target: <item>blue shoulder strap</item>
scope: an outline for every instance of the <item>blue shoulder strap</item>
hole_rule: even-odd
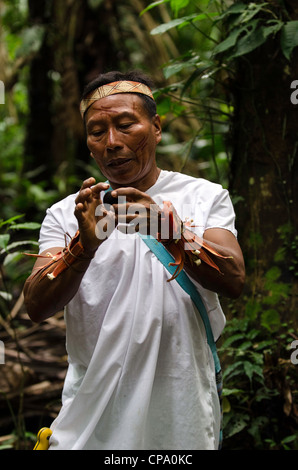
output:
[[[221,368],[219,359],[217,354],[217,350],[207,311],[199,293],[194,285],[184,271],[181,271],[177,277],[176,280],[181,287],[187,292],[196,306],[200,314],[205,327],[208,343],[213,355],[216,373],[220,372]],[[174,258],[172,256],[161,243],[158,242],[154,237],[143,235],[139,233],[140,236],[146,244],[172,275],[177,267],[173,266],[170,266],[169,263],[173,262]]]
[[[196,306],[204,324],[206,332],[208,344],[212,352],[215,365],[215,372],[219,373],[221,369],[220,362],[217,354],[217,350],[212,330],[207,312],[204,304],[199,293],[194,285],[184,271],[181,271],[177,277],[176,280],[179,284],[190,297]],[[146,244],[171,274],[173,274],[176,268],[175,266],[170,266],[169,263],[173,262],[174,259],[161,242],[160,244],[153,236],[143,235],[138,232],[139,235]],[[109,188],[106,192],[110,190]]]

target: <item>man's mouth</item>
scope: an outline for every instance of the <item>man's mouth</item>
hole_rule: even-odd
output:
[[[127,158],[121,157],[119,158],[117,158],[113,159],[107,163],[107,166],[112,167],[118,167],[123,165],[131,161],[131,158]]]

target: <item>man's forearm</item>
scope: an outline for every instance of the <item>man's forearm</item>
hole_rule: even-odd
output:
[[[51,281],[48,276],[43,276],[42,270],[37,274],[33,272],[31,276],[27,280],[24,287],[24,300],[28,314],[31,320],[38,323],[48,318],[64,308],[76,293],[80,285],[82,279],[92,259],[79,259],[72,265],[59,274],[60,275]],[[55,266],[53,266],[50,273],[54,270]]]
[[[170,235],[169,239],[159,239],[171,253],[174,257],[176,262],[180,267],[184,267],[186,272],[205,288],[218,293],[226,297],[235,298],[239,297],[243,289],[245,274],[244,262],[242,252],[238,243],[234,235],[228,230],[217,228],[209,229],[205,231],[203,238],[196,236],[181,220],[171,203],[164,204],[163,219],[169,223],[170,229]]]
[[[229,298],[235,298],[239,297],[243,289],[245,273],[242,258],[238,254],[230,250],[216,244],[209,242],[207,243],[212,246],[222,255],[228,257],[227,259],[215,257],[209,253],[210,258],[214,260],[220,271],[218,271],[202,261],[200,265],[193,264],[186,257],[185,265],[185,269],[189,274],[191,276],[205,288],[212,291]]]

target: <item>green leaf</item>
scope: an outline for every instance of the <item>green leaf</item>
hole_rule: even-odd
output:
[[[224,343],[222,347],[225,348],[229,347],[232,344],[236,341],[241,340],[243,341],[245,338],[245,337],[242,333],[238,333],[238,334],[233,335],[228,338],[227,339]]]
[[[224,388],[223,387],[222,396],[237,395],[243,393],[245,392],[241,389],[235,388],[232,389]]]
[[[242,3],[236,3],[231,6],[221,14],[221,15],[217,17],[216,21],[220,21],[225,19],[231,15],[238,15],[244,12],[246,8],[246,5]]]
[[[40,224],[35,222],[24,222],[26,223],[15,224],[11,225],[10,229],[16,230],[23,229],[32,230],[36,230],[40,228]]]
[[[222,399],[222,413],[229,413],[231,410],[231,406],[230,402],[227,397],[224,396]]]
[[[264,36],[267,39],[271,34],[275,34],[279,31],[280,31],[284,25],[285,24],[281,21],[278,20],[268,21],[267,25],[262,27]]]
[[[260,351],[266,349],[272,349],[272,341],[271,339],[269,340],[264,340],[258,343],[256,343],[254,347],[256,351]]]
[[[194,14],[190,15],[175,19],[166,23],[160,25],[153,29],[150,34],[152,35],[156,35],[161,34],[175,27],[180,26],[178,27],[183,27],[190,23],[191,22],[202,20],[207,18],[209,17],[205,14],[196,15],[198,14]],[[208,15],[212,17],[212,14]]]
[[[246,336],[248,339],[253,340],[259,335],[259,330],[257,329],[251,329],[247,332]]]
[[[0,248],[4,250],[6,250],[7,246],[8,243],[10,239],[10,235],[8,234],[4,234],[0,235]]]
[[[263,7],[268,5],[268,2],[258,4],[251,2],[248,5],[240,2],[234,4],[226,10],[223,14],[218,17],[218,20],[221,20],[232,15],[233,17],[233,24],[238,25],[249,22]],[[234,17],[238,16],[238,18]]]
[[[161,116],[165,116],[171,111],[172,103],[170,97],[165,97],[157,104],[158,114]]]
[[[23,217],[24,214],[20,214],[22,215],[18,215],[11,217],[11,218],[4,221],[2,220],[0,220],[0,227],[2,227],[4,225],[8,225],[12,223],[16,220],[22,217]]]
[[[263,302],[268,305],[276,305],[280,302],[281,298],[287,298],[290,294],[291,289],[291,285],[282,282],[278,282],[278,283],[270,281],[266,281],[265,286],[269,291],[269,293],[265,298],[264,296]]]
[[[254,363],[248,361],[244,361],[243,365],[244,371],[250,382],[252,381],[253,374],[255,374],[263,379],[263,368],[258,365]]]
[[[170,4],[171,8],[175,15],[176,16],[177,16],[180,10],[188,5],[190,0],[170,0]]]
[[[274,266],[268,270],[265,275],[265,278],[270,281],[276,281],[281,275],[281,269],[276,266]]]
[[[171,64],[163,68],[163,72],[166,79],[167,79],[176,74],[189,67],[193,66],[193,64],[182,62],[176,62],[178,63]]]
[[[280,316],[277,310],[273,309],[267,309],[261,316],[261,325],[271,332],[276,331],[280,328],[281,323],[280,320]]]
[[[231,59],[245,55],[251,52],[262,45],[267,39],[267,38],[264,34],[263,28],[257,28],[259,20],[255,20],[249,24],[252,28],[250,32],[249,30],[246,35],[243,36],[237,41],[235,51],[228,58]]]
[[[283,26],[281,33],[281,48],[283,53],[286,58],[286,59],[290,60],[293,49],[298,46],[298,21],[290,21]]]
[[[20,241],[14,242],[8,245],[7,246],[7,250],[11,250],[21,246],[29,246],[27,245],[39,246],[39,243],[37,241],[31,240],[24,240]]]
[[[226,367],[223,373],[223,377],[228,380],[229,379],[236,373],[238,374],[238,373],[237,369],[240,368],[241,370],[242,366],[242,361],[238,361]]]
[[[260,26],[260,20],[256,19],[251,21],[243,26],[234,28],[228,37],[214,48],[214,53],[217,54],[225,52],[232,48],[234,49],[229,53],[228,58],[231,59],[245,55],[256,49],[266,42],[269,36],[278,32],[282,28],[283,24],[281,21],[275,21],[277,20],[270,21],[264,26]]]
[[[278,248],[274,256],[274,261],[277,262],[284,261],[286,253],[286,248],[283,246],[282,246]]]
[[[190,20],[195,18],[197,16],[194,14],[192,15],[191,15],[180,18],[175,19],[166,23],[164,23],[158,26],[152,30],[150,34],[152,35],[156,35],[161,34],[175,27],[182,25],[183,23],[185,24],[189,23]]]
[[[247,303],[245,309],[245,313],[248,319],[249,318],[250,320],[254,320],[258,317],[257,316],[261,309],[261,304],[254,299],[250,299]]]
[[[248,340],[246,341],[245,341],[241,344],[239,346],[239,350],[242,350],[243,351],[247,349],[251,348],[252,344],[252,342]]]
[[[6,266],[10,264],[10,263],[14,263],[16,262],[23,257],[23,253],[21,252],[12,252],[14,253],[9,253],[5,258],[3,264],[3,266]]]
[[[252,381],[252,377],[254,372],[255,366],[255,365],[247,361],[244,361],[243,364],[244,371],[247,377],[249,378],[250,382]]]
[[[159,0],[157,1],[156,1],[147,6],[144,10],[141,11],[140,16],[141,16],[146,12],[159,5],[169,2],[171,0]]]
[[[250,3],[242,13],[240,16],[239,21],[239,23],[246,23],[250,21],[263,7],[268,5],[267,1],[266,3],[257,4],[255,3]]]
[[[247,425],[249,421],[249,416],[245,414],[234,414],[232,417],[231,421],[229,423],[228,429],[224,428],[224,438],[227,439],[241,432]]]
[[[283,439],[282,439],[281,443],[282,441],[282,445],[283,444],[295,441],[297,438],[297,434],[293,435],[291,435]]]
[[[163,67],[163,72],[166,79],[186,69],[197,67],[202,64],[199,61],[199,57],[196,53],[189,58],[186,59],[188,60],[173,60]]]
[[[242,32],[245,28],[236,28],[231,32],[227,38],[214,47],[213,52],[214,55],[220,54],[235,46],[238,37]]]

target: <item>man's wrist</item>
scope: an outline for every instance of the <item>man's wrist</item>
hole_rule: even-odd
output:
[[[71,244],[69,247],[73,254],[73,247],[77,253],[74,253],[75,255],[77,254],[78,258],[82,260],[87,259],[85,260],[92,259],[93,259],[100,244],[100,243],[95,247],[90,247],[90,245],[82,240],[79,232],[74,239],[71,241],[74,242],[72,249]]]
[[[47,273],[47,277],[51,280],[55,279],[61,273],[69,268],[79,273],[84,273],[88,267],[91,261],[94,257],[96,250],[88,253],[85,249],[83,245],[80,240],[80,233],[78,230],[75,235],[71,240],[68,246],[64,248],[59,257],[53,258],[53,262],[54,268],[52,271]]]

